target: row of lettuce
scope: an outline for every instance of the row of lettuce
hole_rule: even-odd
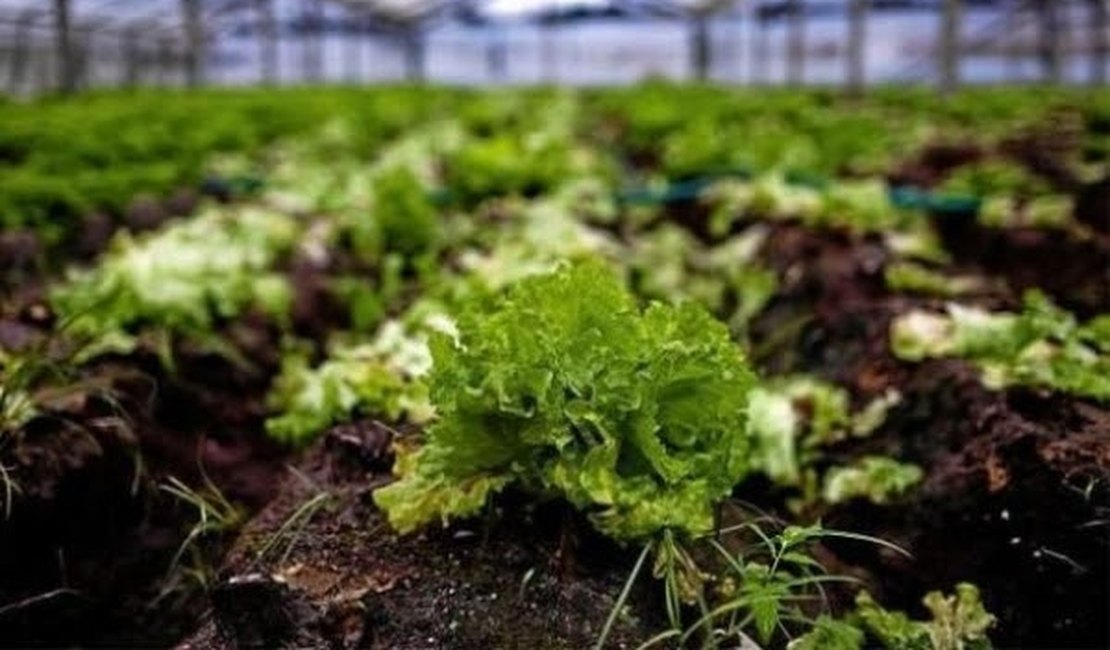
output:
[[[593,143],[600,178],[609,184],[648,185],[723,174],[784,174],[808,180],[848,176],[881,178],[928,142],[974,143],[984,151],[945,183],[946,191],[989,198],[986,210],[995,219],[1011,218],[1015,206],[1033,222],[1056,222],[1066,200],[1060,183],[1092,176],[1110,157],[1110,101],[1105,94],[1083,95],[1057,90],[972,92],[942,103],[927,93],[904,89],[877,92],[863,102],[818,92],[759,92],[658,84],[627,89],[583,92],[568,99],[567,92],[543,89],[482,93],[440,88],[399,87],[370,90],[319,88],[179,93],[152,92],[93,94],[76,99],[0,104],[0,227],[31,229],[49,243],[62,243],[76,231],[81,218],[96,212],[120,217],[137,196],[164,196],[181,187],[196,187],[211,171],[207,163],[219,153],[243,154],[256,163],[266,156],[267,146],[339,122],[344,126],[334,139],[319,141],[316,156],[372,160],[381,145],[407,129],[449,119],[464,133],[483,134],[445,161],[444,197],[472,206],[486,197],[514,192],[531,196],[552,189],[580,162],[573,142]],[[1045,137],[1046,149],[1065,147],[1065,160],[1043,179],[1013,162],[1014,147],[1003,146],[1014,132],[1046,120],[1057,126]],[[561,122],[574,138],[554,140],[527,136],[541,125],[539,115]]]
[[[916,623],[860,594],[856,610],[838,619],[811,615],[798,604],[838,577],[825,575],[804,549],[832,531],[798,527],[762,534],[767,558],[722,547],[716,563],[695,562],[690,550],[714,531],[716,510],[744,481],[759,475],[779,487],[798,516],[814,521],[832,505],[859,498],[883,505],[905,496],[923,477],[922,469],[897,459],[867,455],[844,465],[832,461],[827,449],[845,440],[873,435],[902,397],[893,389],[860,404],[843,388],[808,375],[757,377],[744,351],[750,322],[771,301],[782,279],[760,255],[776,224],[783,221],[879,239],[893,260],[885,271],[890,289],[929,297],[892,323],[892,354],[910,362],[932,357],[967,358],[991,388],[1025,385],[1110,403],[1110,315],[1082,322],[1033,293],[1020,312],[990,312],[971,305],[985,280],[952,276],[925,212],[893,204],[881,178],[864,176],[827,183],[797,183],[791,146],[810,137],[814,168],[829,173],[844,160],[829,133],[874,127],[883,114],[926,122],[902,94],[850,113],[821,95],[771,95],[765,107],[721,90],[648,88],[585,97],[552,91],[475,95],[412,89],[395,91],[423,110],[420,117],[384,108],[380,135],[367,136],[362,116],[328,120],[266,147],[208,158],[202,168],[219,176],[261,175],[264,186],[232,205],[205,205],[198,214],[143,235],[120,233],[94,267],[73,271],[49,293],[74,364],[148,348],[171,368],[182,341],[234,356],[223,335],[225,325],[250,312],[261,312],[285,334],[284,365],[271,390],[270,434],[291,445],[306,445],[333,425],[365,416],[425,425],[423,437],[398,440],[397,481],[374,496],[400,533],[474,515],[506,488],[561,498],[575,506],[606,536],[650,550],[674,615],[660,641],[738,633],[769,643],[794,633],[793,647],[983,647],[991,621],[972,586],[926,597],[934,620]],[[708,114],[782,126],[768,141],[782,141],[754,175],[724,174],[698,185],[693,201],[709,217],[702,237],[678,226],[666,200],[633,200],[619,188],[630,178],[663,191],[692,172],[666,162],[688,133],[691,105]],[[298,337],[296,269],[313,269],[343,313],[323,343]],[[14,378],[27,359],[1,351],[0,425],[10,434],[44,408]],[[894,153],[856,131],[843,147]],[[952,103],[937,123],[975,119]],[[431,92],[453,108],[444,114],[426,106]],[[751,150],[758,151],[761,131],[750,125]],[[701,607],[700,619],[677,614]],[[719,164],[698,162],[699,174]]]

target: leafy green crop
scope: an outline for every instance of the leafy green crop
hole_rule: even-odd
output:
[[[979,366],[985,386],[996,389],[1017,385],[1047,388],[1104,401],[1110,400],[1110,335],[1105,326],[1106,316],[1097,318],[1081,326],[1071,314],[1058,308],[1037,291],[1026,294],[1023,311],[1019,313],[992,313],[976,308],[950,304],[945,315],[917,309],[894,320],[890,333],[892,350],[898,358],[914,361],[935,357],[951,357],[967,359]]]
[[[1047,181],[1036,176],[1017,163],[1003,160],[989,160],[961,167],[953,172],[940,186],[941,192],[976,197],[1002,195],[1023,196],[1027,197],[1038,196],[1050,192],[1051,188]]]
[[[884,277],[887,287],[893,291],[901,291],[950,298],[975,291],[984,285],[981,281],[971,276],[948,276],[938,271],[914,262],[900,262],[889,265],[886,269]]]
[[[979,591],[974,585],[963,583],[957,585],[955,595],[947,596],[939,592],[931,592],[923,599],[933,618],[926,622],[913,621],[901,613],[887,611],[880,606],[865,591],[857,599],[857,614],[867,631],[889,650],[914,650],[918,648],[938,650],[984,650],[991,647],[986,631],[995,623],[995,618],[987,612],[982,604]]]
[[[0,347],[0,441],[6,435],[13,433],[36,416],[38,412],[33,396],[28,390],[31,378],[27,369],[34,366],[23,359],[11,357]]]
[[[149,328],[163,334],[174,333],[207,337],[218,320],[233,317],[254,305],[279,318],[286,316],[292,295],[285,279],[269,270],[280,255],[292,248],[300,227],[288,216],[252,208],[229,212],[213,210],[196,218],[176,223],[153,235],[134,237],[123,232],[95,268],[74,273],[51,294],[51,302],[73,335],[104,341],[105,346],[123,351],[133,347],[138,330]]]
[[[866,592],[860,593],[856,600],[856,609],[841,620],[822,617],[810,632],[788,644],[788,650],[860,650],[864,648],[882,648],[886,650],[989,650],[992,646],[987,633],[997,620],[983,606],[978,588],[968,582],[956,585],[955,595],[946,595],[938,591],[930,592],[923,601],[931,616],[929,620],[919,621],[909,618],[905,613],[888,611],[881,606]]]
[[[893,497],[902,495],[922,479],[923,471],[915,465],[905,464],[886,457],[867,456],[849,467],[834,467],[824,476],[823,499],[830,504],[836,504],[864,496],[875,503],[881,504],[886,503]]]
[[[901,398],[895,390],[877,398],[856,412],[851,412],[847,390],[809,376],[800,375],[767,380],[750,394],[748,430],[754,444],[752,457],[753,471],[762,472],[779,486],[801,488],[804,506],[819,499],[830,505],[859,496],[880,504],[903,493],[919,481],[922,475],[920,468],[883,457],[867,457],[850,467],[835,466],[828,468],[822,480],[816,467],[822,458],[822,448],[852,437],[867,437],[885,421],[887,410]]]
[[[628,267],[632,286],[638,294],[649,298],[676,302],[684,300],[696,301],[727,322],[733,332],[743,332],[749,320],[760,312],[773,296],[778,285],[778,277],[773,271],[762,266],[756,258],[768,234],[765,226],[757,225],[711,248],[705,247],[684,230],[671,224],[664,224],[632,239],[620,260]]]
[[[986,197],[979,214],[979,222],[985,226],[995,228],[1029,227],[1063,229],[1070,225],[1075,208],[1074,198],[1059,194],[1045,194],[1022,200],[1012,195],[997,195]]]
[[[730,179],[716,182],[704,191],[703,198],[713,209],[710,228],[717,233],[727,232],[733,223],[743,218],[752,218],[772,220],[792,219],[814,228],[844,229],[858,233],[883,232],[910,228],[920,220],[911,213],[898,209],[890,200],[885,183],[880,179],[841,181],[818,187],[803,180],[791,179],[780,173],[764,173],[749,181]]]
[[[567,142],[549,138],[538,139],[508,134],[501,134],[487,138],[469,141],[446,158],[446,179],[455,199],[464,205],[474,205],[490,197],[518,194],[528,196],[537,195],[555,187],[570,174],[573,168],[572,152]]]
[[[333,424],[347,420],[358,412],[396,420],[405,417],[411,422],[422,423],[432,418],[433,411],[423,379],[431,369],[432,361],[427,342],[427,332],[436,331],[450,335],[454,325],[442,316],[430,314],[414,326],[399,321],[387,321],[372,342],[357,345],[335,347],[324,362],[312,369],[303,355],[294,353],[287,356],[269,397],[270,404],[278,413],[266,422],[267,431],[277,439],[290,444],[304,444]]]
[[[740,350],[730,342],[726,329],[697,306],[653,304],[642,310],[604,265],[583,263],[520,281],[492,308],[466,311],[459,320],[459,339],[434,335],[431,342],[435,364],[428,381],[440,419],[428,429],[423,447],[400,455],[397,465],[398,480],[374,494],[396,529],[404,533],[433,521],[472,515],[484,505],[489,495],[511,484],[545,494],[563,497],[587,513],[598,529],[617,539],[642,539],[667,528],[686,533],[703,533],[713,526],[713,508],[748,471],[750,444],[745,428],[747,396],[755,380]]]
[[[397,168],[381,174],[375,181],[373,211],[380,235],[382,250],[397,253],[408,259],[433,252],[439,243],[439,216],[434,206],[428,198],[427,191],[412,172],[404,168]]]

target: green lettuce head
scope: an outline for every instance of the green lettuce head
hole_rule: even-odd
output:
[[[520,281],[491,308],[472,310],[461,315],[458,338],[438,334],[432,341],[434,367],[430,376],[431,396],[441,418],[427,430],[425,444],[415,451],[401,452],[397,465],[398,481],[374,493],[395,529],[405,533],[430,522],[475,514],[492,494],[510,484],[544,495],[562,497],[586,513],[599,530],[619,540],[645,538],[665,528],[696,535],[713,527],[713,508],[748,471],[751,446],[746,430],[746,405],[754,379],[741,350],[731,342],[726,328],[693,303],[675,306],[653,303],[643,310],[608,268],[596,263],[583,263]]]

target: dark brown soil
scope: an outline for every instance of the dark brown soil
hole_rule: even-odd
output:
[[[998,394],[983,389],[973,369],[961,362],[901,363],[888,353],[889,320],[908,308],[936,301],[889,294],[881,275],[890,258],[878,240],[777,224],[762,255],[784,280],[777,297],[753,326],[752,339],[762,367],[779,372],[813,372],[848,386],[860,403],[893,387],[904,397],[877,435],[832,449],[828,462],[846,462],[863,454],[884,453],[923,466],[928,476],[906,502],[883,507],[854,502],[819,513],[830,527],[867,533],[900,544],[914,555],[910,561],[871,545],[829,543],[821,558],[836,570],[859,576],[885,602],[920,615],[923,593],[969,580],[981,585],[987,605],[1001,620],[994,640],[1002,647],[1105,647],[1110,641],[1102,615],[1110,601],[1106,586],[1108,546],[1105,522],[1110,502],[1110,410],[1085,401],[1018,390]],[[388,480],[387,427],[366,422],[334,429],[285,483],[281,495],[254,521],[240,539],[212,596],[207,623],[181,647],[291,646],[399,648],[588,648],[609,611],[634,558],[590,534],[589,528],[558,507],[501,502],[490,517],[403,539],[391,533],[370,499],[373,488]],[[649,583],[635,593],[632,618],[622,619],[614,646],[638,644],[664,627]],[[780,513],[782,504],[767,487],[749,483],[737,495]],[[296,535],[281,532],[300,507],[326,497],[327,502]],[[1017,294],[998,289],[972,298],[991,307],[1014,307]]]
[[[979,162],[987,155],[987,151],[979,144],[971,143],[935,142],[926,146],[914,156],[903,162],[888,174],[888,178],[893,185],[908,185],[925,188],[934,187],[950,173],[959,167]]]
[[[383,424],[366,422],[334,428],[286,480],[281,495],[248,526],[231,554],[220,584],[211,593],[211,614],[202,629],[179,647],[195,649],[250,647],[375,648],[385,649],[448,648],[483,650],[494,648],[587,648],[595,642],[636,558],[590,533],[587,525],[556,504],[534,506],[511,498],[502,500],[487,518],[402,538],[392,532],[370,499],[375,488],[389,481],[390,459],[387,450],[392,434]],[[656,631],[635,615],[620,617],[610,638],[611,647],[633,647]],[[325,504],[301,520],[295,514],[316,498]]]
[[[1077,195],[1076,212],[1076,218],[1094,231],[1105,236],[1110,236],[1110,175],[1101,180],[1084,186]]]
[[[1054,109],[1040,120],[1014,131],[1000,143],[999,152],[1022,164],[1031,171],[1048,180],[1057,188],[1069,192],[1077,190],[1078,180],[1072,163],[1080,159],[1083,146],[1085,125],[1080,111],[1067,107],[1061,106]]]
[[[875,535],[899,544],[915,556],[911,562],[858,545],[842,550],[841,560],[870,569],[887,604],[912,609],[928,589],[948,589],[958,581],[971,581],[981,586],[986,605],[1000,620],[994,639],[999,647],[1058,648],[1072,647],[1099,648],[1110,645],[1105,613],[1110,605],[1110,544],[1106,516],[1110,509],[1110,411],[1081,401],[1018,390],[1002,393],[986,392],[972,369],[959,362],[937,362],[918,367],[901,387],[905,398],[880,434],[860,447],[920,464],[927,472],[925,481],[904,504],[884,508],[856,502],[827,513],[826,525]]]
[[[68,392],[51,410],[0,445],[0,459],[15,487],[10,514],[0,524],[0,646],[62,646],[155,647],[171,645],[192,629],[202,610],[198,587],[184,574],[188,561],[171,571],[171,561],[197,517],[196,511],[158,488],[173,476],[200,490],[208,478],[232,501],[249,513],[267,503],[274,494],[286,453],[265,438],[261,425],[265,411],[261,400],[270,377],[276,340],[264,330],[245,323],[229,326],[229,339],[260,366],[251,371],[215,356],[182,348],[177,351],[178,374],[169,376],[152,354],[102,360],[64,383]],[[17,321],[3,321],[6,338],[34,342],[37,330]],[[213,560],[218,561],[220,539],[205,541]]]
[[[854,502],[823,513],[826,526],[862,532],[899,544],[914,555],[912,562],[873,547],[831,545],[840,565],[867,570],[870,585],[891,605],[916,611],[926,590],[949,589],[958,581],[972,581],[982,587],[986,604],[1000,619],[994,641],[1001,647],[1108,647],[1110,638],[1104,615],[1110,605],[1110,537],[1106,522],[1110,507],[1110,409],[1081,400],[1017,389],[1002,393],[985,390],[972,366],[954,360],[907,365],[890,356],[887,332],[892,317],[928,300],[888,294],[877,271],[883,255],[869,241],[814,233],[786,225],[769,240],[765,255],[787,278],[777,298],[754,325],[754,349],[768,352],[762,363],[778,372],[810,371],[848,386],[857,398],[875,397],[891,386],[904,395],[881,431],[868,440],[847,442],[833,451],[832,461],[846,461],[864,454],[883,454],[919,464],[927,472],[923,485],[904,503],[883,507]],[[987,306],[1012,306],[1016,295],[978,298]],[[1070,260],[1070,264],[1093,264],[1089,257]],[[789,326],[800,314],[806,317],[800,327]]]
[[[250,317],[226,325],[223,333],[249,363],[244,366],[192,346],[178,346],[178,373],[170,375],[148,354],[104,360],[81,371],[77,393],[0,449],[0,461],[19,485],[10,518],[0,526],[0,646],[171,646],[195,629],[182,648],[286,647],[383,648],[584,648],[593,645],[635,560],[636,551],[616,548],[560,504],[538,504],[506,494],[486,518],[402,538],[392,533],[371,501],[372,490],[389,480],[391,429],[369,421],[335,428],[290,470],[291,455],[268,442],[262,432],[265,390],[278,365],[279,334],[265,321]],[[883,507],[851,502],[822,513],[825,525],[887,538],[914,553],[911,561],[866,545],[830,544],[823,561],[862,578],[885,603],[919,612],[921,595],[966,580],[978,583],[1000,623],[994,640],[1002,647],[1110,647],[1104,613],[1109,610],[1110,410],[1104,405],[1024,390],[995,393],[983,389],[973,369],[961,362],[902,363],[889,355],[887,333],[891,318],[913,306],[937,304],[933,299],[890,294],[882,278],[890,257],[879,239],[776,223],[762,256],[781,278],[780,291],[751,328],[753,358],[765,373],[812,372],[847,386],[858,403],[896,387],[904,397],[875,436],[834,448],[830,463],[879,452],[917,463],[927,471],[924,483],[907,501]],[[958,220],[938,224],[960,271],[1002,278],[1007,286],[969,298],[989,307],[1014,307],[1025,287],[1039,286],[1084,316],[1110,307],[1110,263],[1104,243],[1040,231],[988,231]],[[195,589],[163,594],[170,563],[196,513],[157,488],[172,475],[198,488],[206,477],[248,514],[257,512],[223,561],[227,538],[207,541],[208,561],[223,568],[206,593]],[[327,282],[334,270],[296,261],[289,268],[297,288],[297,332],[320,336],[342,319]],[[612,647],[635,647],[663,628],[654,587],[644,578],[610,638]],[[40,339],[50,317],[29,308],[0,313],[0,344],[18,348]],[[781,513],[781,496],[764,486],[746,485],[737,495]],[[679,205],[668,216],[706,237],[699,207]]]
[[[1110,309],[1110,239],[1079,236],[1069,231],[1028,227],[999,229],[980,226],[970,215],[936,216],[936,225],[945,247],[954,257],[957,263],[1003,279],[1018,292],[1038,288],[1048,293],[1060,304],[1084,318]]]

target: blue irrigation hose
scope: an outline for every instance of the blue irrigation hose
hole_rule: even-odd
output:
[[[622,204],[639,205],[658,205],[696,200],[704,189],[722,178],[749,178],[753,175],[748,170],[738,170],[734,172],[719,172],[671,183],[662,187],[633,187],[620,190],[616,193],[617,201]],[[983,201],[980,197],[932,192],[913,186],[891,186],[888,191],[889,200],[896,208],[927,212],[941,217],[960,215],[978,215]],[[827,188],[832,181],[819,175],[805,172],[788,172],[784,178],[789,184],[821,190]]]
[[[660,186],[634,186],[617,190],[614,197],[621,205],[662,205],[696,200],[713,183],[726,178],[751,179],[755,175],[750,168],[736,167],[712,172]],[[931,192],[915,186],[890,186],[888,193],[891,204],[900,209],[928,212],[937,216],[978,215],[984,199],[972,196]],[[261,175],[245,174],[226,177],[207,177],[203,183],[205,190],[221,189],[236,195],[253,194],[262,189],[267,182]],[[785,174],[785,181],[789,184],[821,190],[827,188],[832,181],[820,175],[801,171],[790,171]],[[433,204],[442,206],[451,202],[452,192],[447,188],[438,188],[428,192],[428,198]]]

